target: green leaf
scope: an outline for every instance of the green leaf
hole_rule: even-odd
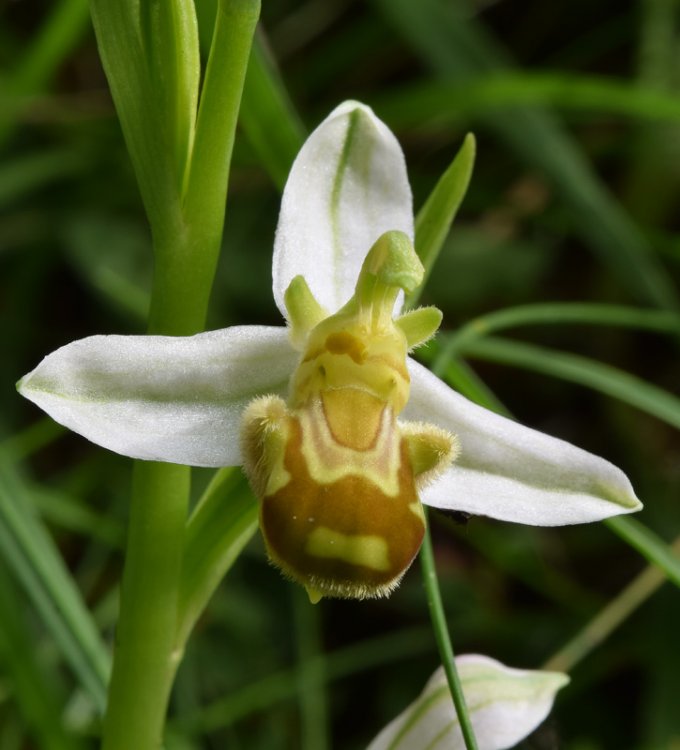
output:
[[[180,180],[175,148],[174,121],[169,122],[160,116],[165,114],[159,100],[159,92],[154,80],[153,62],[145,48],[138,4],[135,0],[91,0],[91,13],[101,58],[148,216],[152,226],[157,229],[167,224],[166,231],[171,231],[177,219]]]
[[[222,579],[257,529],[259,506],[239,469],[227,468],[217,471],[187,523],[184,556],[178,608],[177,644],[182,648],[195,623]]]
[[[30,153],[5,162],[0,164],[0,209],[4,209],[9,205],[25,200],[32,192],[40,189],[52,182],[57,182],[84,170],[85,162],[69,151],[53,149],[48,151]]]
[[[205,223],[222,226],[233,143],[253,36],[260,12],[260,0],[219,0],[212,43],[201,94],[190,169],[184,192],[184,214],[187,222],[198,229]]]
[[[415,306],[426,283],[467,190],[472,173],[476,150],[476,143],[473,134],[468,134],[454,160],[444,173],[418,213],[415,223],[415,247],[425,269],[425,274],[421,286],[407,296],[404,302],[407,308]]]
[[[494,133],[528,165],[541,171],[555,185],[571,212],[574,231],[580,234],[609,270],[637,297],[661,308],[678,309],[680,302],[672,282],[641,233],[600,181],[578,146],[547,109],[518,105],[503,117],[494,112],[483,118],[484,125]],[[383,14],[415,49],[426,64],[440,76],[466,83],[509,68],[511,64],[501,47],[472,16],[465,16],[456,5],[427,0],[416,4],[406,0],[376,0]],[[448,99],[442,102],[441,111],[455,110],[457,101]]]
[[[3,459],[0,463],[0,554],[38,611],[72,670],[100,713],[104,713],[109,670],[109,656],[91,616],[50,535],[32,511],[30,495],[13,469]]]
[[[638,551],[651,563],[657,565],[674,584],[680,587],[680,557],[671,550],[668,544],[661,539],[653,532],[635,519],[618,517],[608,519],[604,521],[607,526],[627,543]]]
[[[293,162],[307,135],[304,126],[292,104],[288,93],[276,67],[276,63],[266,47],[266,41],[260,32],[255,38],[245,82],[240,113],[240,122],[253,148],[278,189],[282,190]]]
[[[456,334],[452,334],[448,339],[443,334],[440,338],[448,343],[442,348],[438,338],[426,347],[417,352],[418,358],[423,359],[437,376],[445,380],[448,384],[471,400],[499,414],[510,417],[512,416],[508,410],[465,361],[455,354],[454,350],[449,348],[448,340],[454,338]]]
[[[162,127],[166,124],[170,133],[179,184],[176,189],[181,193],[185,171],[193,145],[201,69],[197,20],[193,0],[165,0],[161,2],[141,1],[140,6],[141,27],[144,45],[156,96],[157,106],[154,127]]]
[[[379,99],[375,107],[399,127],[422,127],[424,123],[435,121],[443,128],[473,117],[487,117],[491,114],[501,119],[519,106],[551,106],[559,109],[585,111],[592,114],[615,115],[647,121],[679,123],[680,119],[680,102],[670,94],[645,88],[625,80],[588,75],[584,76],[556,73],[503,71],[490,73],[482,78],[473,78],[464,82],[430,81],[399,88],[397,93],[385,93]]]
[[[22,610],[25,605],[12,583],[4,568],[0,565],[0,610],[3,614],[0,620],[0,664],[3,672],[11,682],[13,697],[31,734],[43,750],[74,750],[82,745],[75,737],[67,735],[61,718],[63,695],[56,672],[40,656]]]
[[[416,656],[429,655],[434,647],[427,628],[411,628],[393,632],[383,633],[379,637],[366,639],[352,645],[310,658],[305,668],[318,671],[326,683],[376,668],[390,663]],[[265,711],[278,702],[295,697],[297,690],[297,668],[277,672],[232,691],[227,695],[179,719],[177,723],[188,730],[205,733],[230,725],[242,718],[259,711]]]
[[[62,63],[82,37],[88,25],[88,0],[62,0],[52,9],[50,14],[11,71],[3,75],[2,86],[4,90],[0,95],[0,147],[11,135],[18,123],[24,106],[30,101],[31,97],[41,92]]]
[[[442,353],[443,357],[456,351],[467,342],[489,334],[517,326],[576,323],[613,326],[653,331],[678,335],[680,331],[680,317],[672,312],[596,303],[540,303],[503,309],[470,320],[449,337]]]
[[[478,358],[515,366],[549,375],[580,384],[621,400],[675,427],[680,429],[680,399],[672,394],[628,373],[579,355],[548,349],[519,342],[489,337],[462,345],[462,354]]]

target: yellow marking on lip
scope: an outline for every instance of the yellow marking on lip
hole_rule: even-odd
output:
[[[329,485],[345,477],[352,476],[365,478],[381,489],[384,494],[395,498],[399,492],[399,471],[402,459],[400,448],[400,435],[392,410],[386,406],[382,410],[375,438],[368,449],[362,450],[344,445],[336,439],[327,420],[321,400],[313,400],[307,408],[299,410],[299,423],[302,430],[302,441],[300,449],[311,477],[318,485]]]
[[[333,436],[338,443],[358,451],[365,451],[371,449],[378,437],[383,412],[386,407],[385,403],[368,392],[355,388],[324,390],[321,395],[324,416]]]
[[[319,526],[308,535],[305,550],[308,554],[316,557],[337,559],[352,565],[362,566],[379,571],[386,571],[390,569],[388,543],[383,537],[372,535],[348,535],[338,532],[326,527]]]

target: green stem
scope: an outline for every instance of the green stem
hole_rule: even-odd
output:
[[[188,467],[150,462],[135,462],[125,568],[121,592],[121,612],[116,634],[116,643],[108,706],[103,729],[103,750],[151,750],[161,747],[164,722],[175,663],[182,656],[173,652],[177,612],[178,586],[181,570],[184,532],[189,494],[190,471]]]
[[[477,744],[465,701],[464,695],[455,662],[454,654],[449,634],[438,582],[428,522],[420,554],[424,581],[432,623],[438,647],[463,737],[467,750],[478,750]]]
[[[666,574],[655,565],[650,565],[645,568],[622,592],[611,601],[571,640],[549,659],[541,668],[552,671],[569,672],[601,643],[617,628],[667,580]],[[676,554],[680,553],[680,536],[669,548]]]

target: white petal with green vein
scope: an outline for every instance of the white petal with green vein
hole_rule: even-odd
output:
[[[611,463],[566,442],[531,429],[476,405],[451,389],[427,369],[410,359],[411,396],[403,418],[433,423],[459,436],[461,451],[455,463],[433,483],[421,492],[422,501],[434,507],[460,510],[503,520],[541,526],[565,525],[595,521],[603,518],[639,510],[642,506],[625,474]]]
[[[403,154],[395,137],[367,106],[351,101],[338,106],[308,138],[295,161],[284,190],[275,243],[273,263],[273,288],[275,300],[282,314],[286,315],[283,296],[288,285],[295,276],[302,274],[320,304],[330,311],[338,310],[352,295],[359,270],[367,252],[380,235],[389,230],[401,230],[413,238],[412,198]]]
[[[569,681],[567,676],[561,673],[512,669],[491,658],[480,655],[466,655],[455,658],[469,714],[480,750],[505,750],[514,746],[535,729],[550,712],[556,692]],[[379,734],[370,745],[368,750],[465,750],[465,746],[443,668],[439,667],[429,681],[420,696]]]
[[[137,458],[201,466],[227,466],[240,464],[240,420],[243,409],[254,397],[267,392],[285,395],[289,378],[299,356],[289,344],[287,329],[282,327],[240,326],[186,337],[144,336],[95,336],[71,343],[50,354],[18,384],[19,391],[60,423],[98,444],[121,454]]]

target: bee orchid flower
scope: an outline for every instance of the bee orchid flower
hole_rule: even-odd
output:
[[[98,335],[70,343],[48,356],[18,384],[19,391],[59,422],[103,447],[134,458],[210,467],[243,465],[261,505],[261,527],[270,558],[286,575],[304,584],[313,600],[323,596],[359,598],[387,595],[397,584],[418,551],[425,530],[421,503],[519,523],[550,526],[594,521],[641,508],[627,477],[612,464],[565,442],[520,425],[471,403],[407,355],[433,335],[442,320],[438,309],[426,307],[401,314],[403,295],[420,285],[424,270],[414,249],[412,200],[403,154],[395,137],[367,106],[348,101],[334,110],[306,141],[293,166],[285,188],[273,254],[273,294],[287,326],[237,326],[187,337]]]

